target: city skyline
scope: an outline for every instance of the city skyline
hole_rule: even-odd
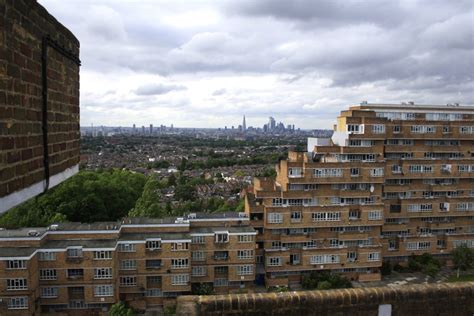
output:
[[[142,1],[74,0],[68,1],[40,0],[41,4],[81,40],[81,124],[125,126],[134,123],[147,126],[152,121],[162,125],[172,121],[178,127],[219,127],[222,120],[236,126],[240,124],[243,112],[255,119],[254,125],[264,125],[269,113],[304,129],[332,127],[334,117],[349,104],[357,104],[361,101],[392,103],[411,100],[418,104],[443,104],[457,102],[464,105],[474,105],[472,25],[473,6],[471,1],[317,1],[300,1],[290,6],[281,1],[194,1],[181,5],[173,1]]]

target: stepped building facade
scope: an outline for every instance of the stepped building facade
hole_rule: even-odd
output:
[[[246,210],[253,226],[258,231],[256,260],[258,273],[263,273],[267,286],[300,284],[303,276],[313,271],[328,270],[345,274],[351,278],[365,281],[381,279],[380,270],[383,261],[405,261],[411,256],[427,252],[442,258],[448,256],[452,249],[462,244],[474,247],[474,107],[453,105],[437,106],[406,104],[369,104],[365,102],[340,113],[332,138],[308,139],[308,152],[290,152],[287,160],[281,161],[277,167],[277,179],[256,179],[252,188],[246,197]]]

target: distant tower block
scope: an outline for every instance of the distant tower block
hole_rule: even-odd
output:
[[[247,128],[246,127],[246,118],[244,114],[243,119],[243,121],[242,128],[244,132],[245,132]]]

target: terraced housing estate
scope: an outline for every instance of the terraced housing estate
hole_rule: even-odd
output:
[[[215,292],[219,293],[251,287],[255,279],[255,230],[249,226],[249,219],[242,213],[199,214],[190,214],[185,218],[164,219],[132,218],[117,222],[88,224],[66,223],[37,229],[0,230],[0,315],[46,315],[61,312],[87,315],[104,313],[119,300],[124,301],[137,310],[151,310],[175,299],[179,295],[191,293],[192,286],[207,283],[213,286]]]
[[[308,139],[308,152],[290,152],[287,160],[281,161],[277,167],[277,179],[255,179],[253,189],[247,194],[246,209],[257,232],[257,273],[264,273],[267,286],[299,284],[302,276],[314,270],[329,270],[346,274],[353,279],[364,281],[381,279],[380,270],[383,260],[404,261],[410,256],[427,252],[440,257],[446,257],[454,247],[464,243],[474,248],[474,107],[451,105],[438,106],[407,104],[370,104],[364,102],[357,106],[352,106],[338,117],[332,138]]]

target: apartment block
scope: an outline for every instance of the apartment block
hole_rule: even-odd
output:
[[[191,294],[194,286],[206,283],[213,287],[216,293],[226,293],[242,289],[251,290],[255,279],[255,231],[249,224],[249,218],[243,213],[226,213],[212,214],[199,213],[180,218],[159,219],[141,218],[127,218],[119,222],[85,224],[75,223],[64,223],[42,228],[27,228],[15,230],[0,230],[0,315],[14,315],[53,314],[59,312],[76,315],[105,314],[111,305],[119,301],[124,301],[137,310],[152,310],[173,301],[179,295]]]
[[[411,256],[427,252],[442,258],[448,258],[452,249],[463,243],[474,248],[474,107],[454,105],[439,106],[407,104],[369,104],[365,102],[341,112],[331,138],[309,138],[307,152],[292,152],[276,167],[277,179],[255,179],[253,187],[246,195],[246,211],[254,228],[258,231],[256,260],[257,264],[257,280],[264,279],[267,286],[300,284],[303,276],[313,271],[327,270],[345,274],[352,279],[369,281],[381,279],[380,270],[383,261],[406,261]]]

